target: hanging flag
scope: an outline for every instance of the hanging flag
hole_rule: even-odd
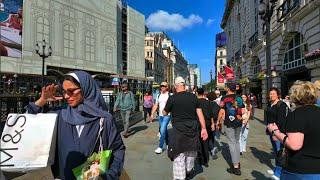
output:
[[[225,66],[225,68],[226,80],[234,80],[235,76],[234,78],[234,72],[232,68],[228,66]]]
[[[224,83],[224,77],[219,71],[218,74],[218,83]]]

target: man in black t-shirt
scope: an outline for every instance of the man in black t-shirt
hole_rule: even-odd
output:
[[[197,154],[198,147],[199,141],[199,132],[198,127],[199,121],[201,126],[201,138],[205,141],[208,137],[205,125],[205,121],[196,96],[192,93],[186,92],[185,84],[185,80],[181,77],[177,77],[175,80],[175,88],[177,93],[172,96],[170,96],[163,111],[164,115],[171,113],[172,117],[172,132],[169,136],[168,154],[169,158],[173,160],[173,179],[184,179],[189,178],[191,172],[194,166],[194,161]]]
[[[225,128],[225,132],[228,139],[228,143],[232,161],[233,166],[227,169],[228,172],[237,175],[241,175],[240,166],[240,146],[239,142],[240,134],[242,123],[242,116],[241,118],[242,113],[242,109],[244,105],[240,96],[235,95],[236,88],[236,84],[232,82],[228,82],[230,83],[226,83],[226,87],[227,95],[222,98],[220,103],[221,109],[225,115],[224,122]]]
[[[204,93],[204,89],[202,88],[200,88],[197,90],[199,105],[203,113],[205,121],[206,127],[206,129],[208,133],[208,139],[204,141],[201,141],[201,148],[199,157],[200,163],[206,167],[208,167],[209,155],[209,150],[210,152],[213,148],[213,145],[209,142],[212,142],[212,131],[216,130],[215,129],[213,110],[211,103],[205,98]]]

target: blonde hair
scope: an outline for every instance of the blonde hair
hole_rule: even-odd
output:
[[[318,91],[320,91],[320,80],[316,80],[314,83],[314,84]]]
[[[298,105],[307,105],[314,104],[316,101],[317,97],[316,88],[314,84],[310,82],[297,81],[291,86],[290,91],[290,100],[294,103]]]

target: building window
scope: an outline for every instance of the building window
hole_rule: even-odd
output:
[[[220,56],[223,56],[223,52],[221,50],[220,52]]]
[[[223,59],[220,59],[220,66],[224,65],[223,64]]]
[[[64,9],[63,13],[65,17],[72,18],[74,19],[75,18],[75,14],[72,10],[68,9]]]
[[[70,58],[74,58],[75,54],[75,29],[71,26],[69,25],[65,25],[64,28],[63,37],[64,35],[64,56]]]
[[[294,35],[294,36],[290,41],[286,49],[284,56],[283,70],[288,70],[303,66],[305,65],[304,52],[308,51],[307,50],[307,44],[305,43],[303,43],[303,38],[301,34],[299,33],[298,33]]]
[[[257,58],[253,59],[252,66],[253,73],[251,74],[255,77],[257,77],[257,74],[260,73],[261,69],[260,60],[256,57]]]
[[[46,18],[42,17],[39,17],[36,21],[36,40],[37,42],[45,40],[46,42],[50,42],[49,39],[49,32],[50,27],[49,22]]]
[[[150,53],[150,57],[152,58],[153,57],[153,53],[151,51]]]
[[[86,33],[85,40],[85,59],[89,61],[94,61],[95,59],[95,40],[94,33],[90,31]]]
[[[112,38],[110,37],[106,37],[104,41],[105,47],[105,62],[108,64],[114,64],[113,55],[113,50],[114,42]]]

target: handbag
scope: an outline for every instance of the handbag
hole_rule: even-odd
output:
[[[112,152],[111,150],[103,150],[102,136],[101,134],[103,130],[103,123],[104,119],[102,117],[100,120],[100,128],[99,130],[97,139],[95,143],[94,147],[96,147],[97,142],[98,140],[100,141],[99,145],[99,149],[98,153],[94,152],[95,148],[94,149],[93,150],[90,157],[88,158],[86,162],[77,167],[73,169],[72,168],[73,173],[77,180],[98,180],[100,175],[104,174],[108,171],[106,169],[108,168]]]
[[[287,137],[288,137],[286,133],[287,129],[287,120],[286,118],[284,134],[286,134],[286,136],[284,138],[282,144],[281,142],[280,150],[277,152],[276,157],[276,165],[282,167],[282,168],[286,167],[288,159],[287,155],[288,153],[288,151],[286,147],[285,148],[285,143],[287,139]],[[293,114],[293,119],[295,122],[295,117]],[[294,114],[294,111],[293,112]]]

